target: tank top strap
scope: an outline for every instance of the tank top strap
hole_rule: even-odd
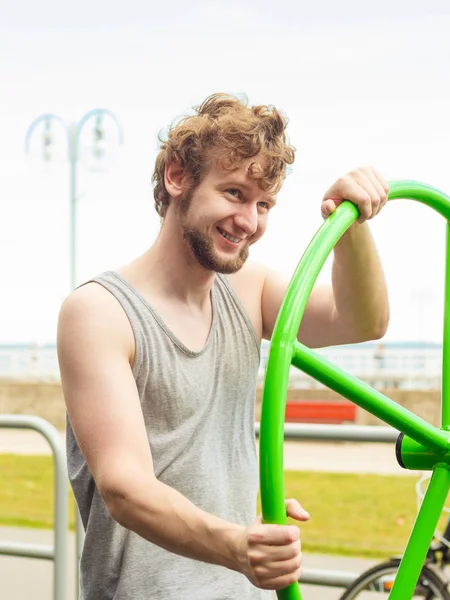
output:
[[[239,297],[228,278],[222,274],[217,274],[216,280],[216,284],[218,292],[218,302],[221,305],[221,309],[226,311],[230,320],[233,321],[237,318],[230,313],[237,313],[245,326],[247,332],[255,343],[259,359],[260,357],[260,344],[258,340],[258,336],[248,313],[242,301]]]

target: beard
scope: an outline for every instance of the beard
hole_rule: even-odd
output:
[[[215,249],[212,236],[204,234],[196,229],[183,227],[183,237],[193,254],[198,263],[205,269],[224,274],[233,274],[240,270],[247,260],[249,253],[248,245],[243,247],[236,258],[228,259],[222,258]]]
[[[197,229],[188,227],[183,223],[188,215],[195,188],[190,188],[180,200],[179,211],[180,224],[183,232],[183,237],[198,263],[205,269],[219,273],[226,274],[233,274],[240,270],[245,263],[249,255],[249,248],[247,244],[240,250],[239,254],[236,258],[226,259],[221,257],[214,247],[214,241],[212,236],[201,232]]]

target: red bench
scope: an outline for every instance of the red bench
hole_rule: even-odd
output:
[[[344,400],[328,401],[323,401],[319,400],[315,401],[292,400],[286,402],[286,409],[285,418],[286,422],[321,423],[337,424],[349,421],[353,423],[356,419],[356,405],[349,401]]]

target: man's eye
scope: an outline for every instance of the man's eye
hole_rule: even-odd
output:
[[[265,209],[269,209],[269,203],[267,202],[259,202],[258,204],[261,208]]]
[[[239,197],[240,193],[241,192],[237,189],[232,188],[226,191],[231,195],[235,197]]]

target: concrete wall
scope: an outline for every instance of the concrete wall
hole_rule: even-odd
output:
[[[440,390],[411,390],[385,389],[380,391],[389,398],[432,424],[436,426],[440,426],[440,402],[441,394]],[[288,391],[287,400],[343,400],[343,397],[331,390],[327,389],[318,389],[306,390],[292,389]],[[384,423],[373,415],[358,407],[357,412],[357,424],[362,425],[384,425]],[[257,418],[259,418],[260,408],[261,390],[258,390],[257,397]]]
[[[49,421],[59,429],[63,429],[65,425],[65,406],[60,382],[23,382],[0,380],[0,413],[23,414],[31,414],[39,416]],[[393,389],[381,390],[385,395],[414,413],[436,426],[440,426],[440,390],[417,391]],[[343,399],[339,395],[329,389],[315,389],[311,390],[288,390],[288,400],[324,400]],[[358,407],[357,418],[357,423],[363,425],[383,424],[380,420]],[[261,392],[260,388],[257,392],[257,405],[256,414],[259,419]]]
[[[65,405],[60,382],[20,382],[16,381],[0,380],[0,413],[5,414],[26,414],[39,416],[47,420],[60,430],[64,429],[65,425]]]

